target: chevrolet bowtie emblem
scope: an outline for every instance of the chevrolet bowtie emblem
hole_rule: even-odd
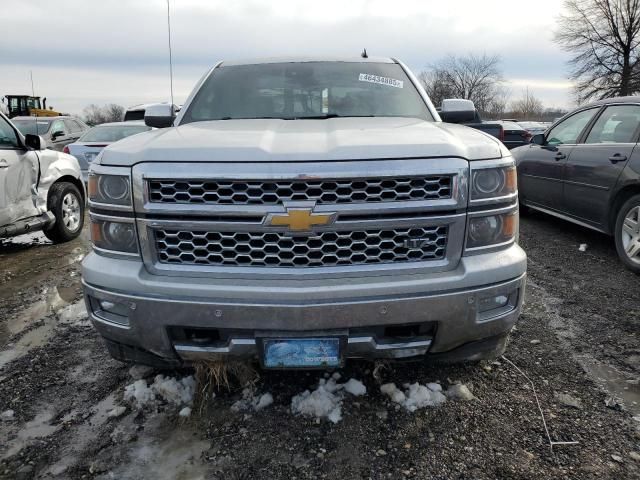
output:
[[[265,221],[266,225],[275,226],[286,226],[290,230],[296,232],[309,232],[313,226],[317,226],[326,225],[332,223],[335,217],[335,213],[318,214],[314,213],[312,208],[287,208],[287,213],[283,214],[270,214]]]

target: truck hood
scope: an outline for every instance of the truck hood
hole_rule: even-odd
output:
[[[120,141],[106,148],[100,161],[102,165],[129,166],[142,162],[263,162],[417,158],[426,157],[459,157],[471,160],[499,158],[507,152],[499,141],[484,133],[464,126],[419,120],[414,118],[376,117],[372,118],[336,118],[321,120],[289,120],[267,119],[226,120],[199,122],[138,134]]]

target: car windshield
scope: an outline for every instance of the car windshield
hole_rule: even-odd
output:
[[[116,126],[96,126],[85,133],[78,141],[81,142],[115,142],[126,137],[152,129],[150,127],[143,125],[118,125]]]
[[[42,135],[46,133],[51,125],[51,121],[44,121],[32,119],[25,119],[23,120],[12,120],[12,122],[20,132],[24,135],[32,134],[33,135]]]
[[[400,65],[391,63],[347,62],[301,62],[297,63],[273,63],[223,66],[216,68],[201,87],[185,113],[181,123],[187,123],[200,121],[263,118],[292,119],[322,119],[338,117],[408,117],[433,120],[422,98]]]

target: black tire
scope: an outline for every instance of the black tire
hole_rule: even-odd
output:
[[[633,236],[630,240],[628,232],[625,234],[623,230],[625,220],[628,215],[635,215],[637,228],[640,228],[640,195],[634,195],[625,202],[619,210],[617,214],[614,230],[615,242],[616,249],[619,257],[622,262],[627,268],[635,273],[640,274],[640,252],[636,253],[633,257],[630,257],[625,248],[625,240],[628,246],[630,241],[633,241]],[[635,243],[640,242],[640,238],[637,238]]]
[[[69,241],[79,236],[82,230],[84,222],[85,205],[81,194],[77,187],[71,183],[65,182],[61,182],[53,184],[49,191],[48,208],[55,216],[55,222],[53,226],[44,231],[45,236],[55,243],[61,243]],[[74,198],[77,203],[78,211],[77,215],[72,216],[77,219],[77,222],[72,222],[69,226],[70,218],[65,216],[65,199]]]

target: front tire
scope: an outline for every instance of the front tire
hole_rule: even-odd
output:
[[[615,231],[615,243],[617,252],[620,259],[628,269],[640,275],[640,195],[634,195],[625,202],[619,210],[616,218]]]
[[[76,186],[71,183],[65,182],[62,182],[53,184],[49,193],[48,208],[54,215],[56,220],[54,225],[51,228],[44,231],[45,236],[55,243],[61,243],[69,241],[79,236],[82,230],[84,222],[84,204],[82,196]]]

